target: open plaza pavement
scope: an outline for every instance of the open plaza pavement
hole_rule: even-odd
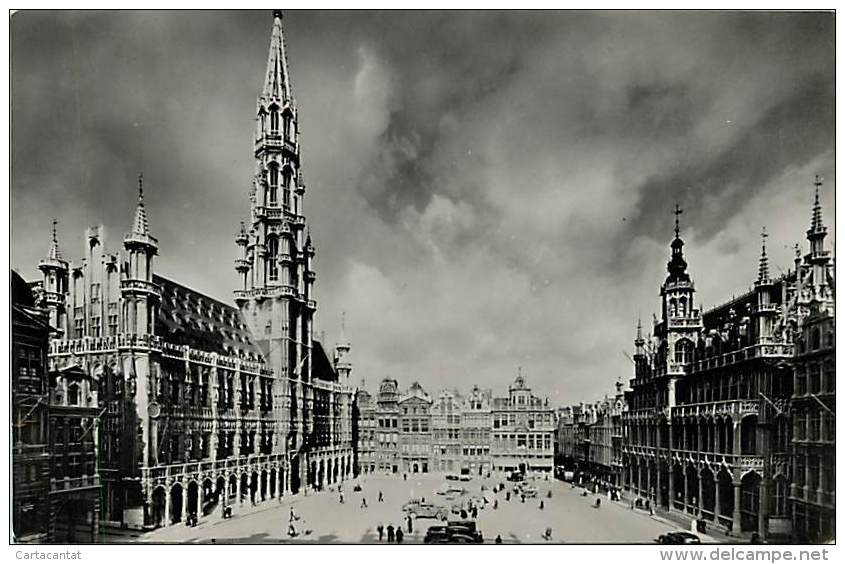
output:
[[[131,540],[138,542],[173,543],[379,543],[377,525],[402,527],[405,543],[422,543],[427,527],[440,523],[434,519],[416,519],[410,534],[402,507],[410,498],[421,498],[448,508],[461,500],[448,501],[436,492],[446,482],[444,474],[426,474],[408,475],[406,480],[400,475],[366,475],[343,484],[344,503],[340,503],[340,495],[336,488],[277,500],[267,500],[255,506],[235,506],[232,519],[222,519],[218,511],[201,518],[197,527],[188,527],[181,523],[142,534]],[[513,484],[506,481],[502,474],[487,478],[474,477],[469,482],[451,482],[467,489],[471,496],[485,496],[490,502],[478,512],[477,525],[487,543],[492,543],[498,534],[504,543],[652,543],[658,535],[678,529],[678,525],[610,500],[602,494],[600,508],[593,507],[597,494],[582,495],[585,490],[557,480],[539,478],[532,480],[538,491],[538,497],[522,500],[512,494],[510,501],[505,501],[505,492],[492,494],[492,486],[503,482],[509,490]],[[295,522],[299,535],[292,539],[288,534],[291,506],[299,519]],[[552,529],[551,541],[541,538],[547,527]],[[363,487],[361,492],[352,491],[355,483]],[[379,492],[383,495],[383,502],[378,502]],[[702,535],[703,543],[712,540]],[[492,507],[498,497],[498,508]],[[541,499],[545,508],[538,508]],[[364,498],[368,506],[361,507]],[[453,514],[450,519],[461,518]]]

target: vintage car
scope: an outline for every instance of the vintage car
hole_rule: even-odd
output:
[[[473,542],[480,543],[484,541],[481,532],[477,528],[476,522],[472,520],[460,520],[458,521],[449,521],[447,524],[447,530],[451,532],[454,535],[464,535],[473,539]]]
[[[449,512],[447,508],[418,500],[412,500],[405,504],[402,509],[410,516],[416,519],[429,519],[446,520]]]
[[[655,541],[657,544],[700,544],[701,542],[700,538],[695,534],[685,531],[674,531],[659,536]]]
[[[424,537],[423,542],[429,544],[469,544],[482,543],[483,539],[482,534],[476,529],[474,521],[454,521],[447,525],[438,525],[429,527]]]
[[[538,493],[537,488],[531,485],[525,485],[520,488],[520,494],[528,498],[533,498],[537,497]]]

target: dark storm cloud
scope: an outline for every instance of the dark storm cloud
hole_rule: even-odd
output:
[[[721,229],[725,217],[729,217],[739,210],[760,191],[766,189],[768,181],[781,174],[784,168],[806,162],[834,145],[834,131],[830,126],[834,121],[833,89],[830,77],[818,77],[797,85],[792,95],[769,110],[753,129],[748,129],[728,146],[714,147],[709,159],[698,155],[662,172],[659,177],[647,179],[635,189],[644,194],[643,205],[632,223],[633,228],[659,238],[666,235],[665,220],[668,202],[674,198],[686,206],[684,221],[695,224],[703,237],[710,237]],[[700,203],[705,199],[709,202],[705,207]],[[679,188],[688,188],[679,192]]]
[[[629,347],[638,314],[647,322],[665,271],[674,202],[682,203],[685,251],[703,303],[716,303],[747,287],[755,277],[760,225],[768,227],[774,268],[790,264],[792,245],[808,226],[812,175],[823,174],[828,182],[822,196],[831,233],[833,189],[834,20],[830,14],[627,12],[291,12],[284,17],[293,86],[301,118],[304,172],[308,187],[305,208],[317,247],[317,330],[327,330],[330,345],[344,309],[355,356],[355,374],[372,384],[389,373],[406,383],[416,380],[433,389],[461,380],[503,389],[520,363],[537,389],[563,402],[603,395],[631,369],[621,350]],[[235,284],[233,231],[248,211],[254,102],[264,73],[271,20],[267,12],[130,12],[23,12],[12,19],[12,263],[31,279],[47,246],[50,217],[59,216],[63,249],[72,258],[82,254],[81,232],[89,224],[105,222],[114,250],[131,219],[138,172],[143,169],[151,227],[160,241],[159,270],[187,285],[227,300]]]

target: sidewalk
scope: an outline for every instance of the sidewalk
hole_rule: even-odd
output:
[[[712,527],[709,521],[706,534],[696,531],[692,531],[692,525],[693,517],[679,512],[669,512],[662,509],[656,510],[652,516],[647,510],[640,508],[636,508],[632,510],[652,519],[677,529],[692,532],[701,538],[703,543],[738,543],[742,540],[735,537],[731,537],[726,535],[714,527]],[[623,496],[620,500],[613,502],[630,509],[630,500],[626,500]]]

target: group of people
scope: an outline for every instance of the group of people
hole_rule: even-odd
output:
[[[379,542],[383,542],[386,532],[387,542],[390,543],[402,543],[404,538],[404,533],[401,526],[394,528],[393,524],[388,524],[386,528],[381,522],[376,528]],[[408,521],[410,522],[412,518],[408,517]],[[411,533],[413,529],[409,529],[409,533]]]

